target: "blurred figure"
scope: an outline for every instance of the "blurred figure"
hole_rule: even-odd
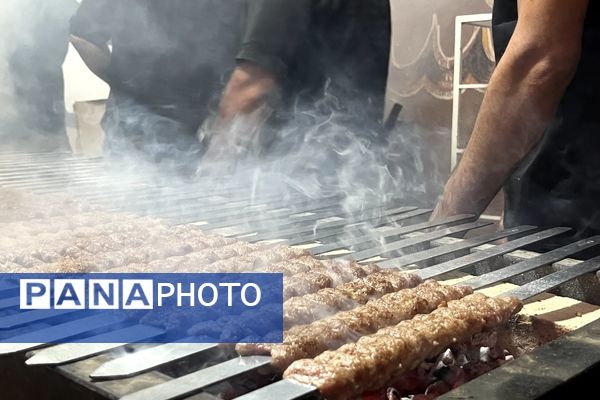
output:
[[[154,161],[172,164],[179,169],[190,170],[202,151],[196,135],[198,129],[207,116],[216,111],[220,95],[227,77],[233,69],[235,54],[239,46],[243,12],[243,0],[168,0],[83,0],[78,12],[71,21],[71,41],[91,70],[110,85],[111,91],[103,123],[108,139],[108,146],[113,154],[134,153]]]
[[[246,27],[241,49],[237,55],[237,66],[230,79],[220,104],[219,113],[220,119],[214,131],[208,156],[210,160],[243,157],[249,144],[257,147],[259,153],[284,152],[301,144],[307,139],[307,133],[319,125],[335,124],[360,133],[367,141],[375,142],[381,139],[380,120],[383,114],[391,38],[391,20],[389,0],[252,0],[248,6]],[[336,147],[334,138],[330,142],[324,141],[319,148]],[[257,138],[256,124],[267,121]]]
[[[68,21],[77,9],[76,0],[3,0],[0,9],[7,20],[2,26],[9,31],[3,31],[4,49],[6,53],[6,79],[3,100],[2,132],[4,145],[8,142],[17,149],[33,151],[68,150],[68,144],[65,125],[64,84],[62,67],[68,48]]]

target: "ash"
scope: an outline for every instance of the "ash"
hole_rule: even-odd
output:
[[[429,400],[434,399],[516,358],[509,351],[498,346],[496,332],[478,334],[467,344],[458,345],[447,349],[436,357],[428,360],[414,370],[404,374],[391,383],[388,388],[379,393],[370,393],[363,395],[363,400]]]

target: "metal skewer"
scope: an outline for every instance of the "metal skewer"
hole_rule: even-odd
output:
[[[121,400],[172,399],[185,397],[193,395],[201,391],[205,388],[234,377],[260,368],[269,366],[271,361],[270,357],[262,356],[252,356],[250,357],[236,358],[214,366],[200,370],[177,379],[176,385],[172,383],[175,381],[169,381],[129,395],[122,397]]]
[[[16,314],[0,317],[0,330],[4,330],[11,329],[27,325],[36,322],[50,319],[76,312],[77,310],[59,310],[55,309],[53,310],[34,310]]]
[[[248,239],[252,242],[267,240],[275,238],[292,238],[304,233],[311,233],[321,229],[338,228],[355,223],[373,220],[382,220],[387,217],[412,211],[416,209],[415,207],[402,207],[386,210],[382,210],[379,212],[361,216],[353,221],[345,220],[330,222],[326,222],[313,226],[310,225],[274,231],[262,232]],[[250,234],[256,231],[248,232],[241,235]]]
[[[479,289],[493,285],[507,280],[514,277],[567,258],[586,249],[596,246],[600,244],[600,236],[596,236],[554,250],[544,254],[535,257],[486,274],[469,280],[463,284],[473,287],[473,289]]]
[[[411,265],[418,265],[435,259],[439,257],[450,255],[460,251],[473,248],[481,245],[524,233],[535,230],[535,226],[521,226],[512,228],[486,235],[479,236],[462,241],[458,243],[450,244],[415,253],[402,256],[378,263],[381,267],[397,267],[399,268]]]
[[[376,228],[392,224],[396,224],[410,219],[422,217],[430,213],[433,210],[425,209],[417,209],[412,211],[402,213],[387,217],[380,221],[367,221],[369,226],[365,226],[365,223],[361,222],[353,224],[349,224],[343,227],[343,234],[350,235],[355,233],[359,235],[349,240],[349,243],[360,243],[367,242],[372,239],[372,236],[365,236],[364,231],[368,228]],[[329,239],[339,236],[340,232],[339,228],[334,227],[332,228],[324,229],[298,235],[284,240],[285,244],[291,246],[317,242],[323,239]]]
[[[387,237],[400,236],[445,225],[470,221],[476,218],[472,215],[460,215],[442,219],[411,225],[396,228],[392,228],[375,234],[365,235],[355,239],[357,241],[364,241],[371,242],[378,239]],[[348,247],[348,242],[339,242],[328,244],[312,249],[313,254],[318,255],[341,249]]]
[[[161,345],[139,351],[129,355],[115,359],[105,363],[89,375],[93,379],[119,379],[134,376],[153,369],[159,366],[167,364],[199,353],[211,351],[219,347],[218,344],[179,343],[175,342]]]
[[[518,249],[562,234],[569,231],[571,228],[553,228],[540,232],[499,245],[491,249],[477,252],[424,269],[413,271],[423,279],[428,279],[441,276],[447,273],[464,269],[491,258],[506,254]]]
[[[104,314],[73,321],[38,330],[0,341],[0,355],[12,354],[19,352],[28,351],[40,347],[88,332],[111,327],[122,322],[117,318]],[[47,342],[45,343],[37,343],[34,341],[43,336]]]
[[[118,330],[97,335],[86,339],[85,342],[68,343],[55,346],[42,350],[26,361],[26,365],[58,365],[73,362],[93,356],[97,354],[133,343],[144,341],[165,334],[164,330],[149,326],[141,325],[136,325],[130,327],[119,329]],[[123,343],[111,343],[110,341],[116,337],[122,338]]]

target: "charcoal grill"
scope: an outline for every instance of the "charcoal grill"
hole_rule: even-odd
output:
[[[344,194],[332,192],[315,198],[270,184],[259,186],[255,180],[215,181],[208,177],[189,182],[162,181],[151,173],[137,172],[120,177],[116,185],[114,167],[100,159],[89,159],[63,154],[0,153],[0,187],[28,190],[34,193],[68,193],[80,202],[110,210],[127,211],[164,218],[174,224],[193,224],[205,230],[253,242],[274,241],[307,248],[318,258],[351,258],[360,262],[376,260],[383,267],[419,268],[418,272],[423,278],[449,279],[470,275],[468,283],[479,289],[510,281],[512,294],[527,299],[544,291],[600,305],[600,286],[594,273],[600,269],[600,257],[583,261],[570,258],[585,250],[600,247],[600,237],[591,238],[542,254],[523,251],[526,247],[565,233],[565,228],[541,229],[525,226],[498,231],[489,230],[489,223],[464,215],[428,222],[429,209],[406,206],[401,199],[363,205],[358,213],[344,207]],[[151,337],[153,333],[136,326],[130,328],[131,343],[119,345],[90,344],[49,346],[30,344],[0,346],[0,386],[9,398],[156,399],[212,399],[222,392],[245,400],[319,398],[314,388],[282,380],[270,370],[268,357],[237,357],[228,346],[174,343],[159,345],[135,344]],[[537,399],[562,390],[570,383],[592,382],[587,378],[600,371],[600,320],[510,363],[447,394],[445,398],[508,398]],[[2,312],[16,304],[6,301],[0,304],[0,327],[8,327]],[[478,232],[466,239],[457,238],[467,232]],[[261,176],[261,182],[273,182],[271,176]]]

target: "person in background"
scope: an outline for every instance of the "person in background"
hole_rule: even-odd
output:
[[[7,44],[7,65],[5,88],[9,92],[5,99],[8,104],[2,107],[12,115],[3,117],[1,122],[3,134],[7,139],[2,141],[13,143],[13,147],[28,151],[44,151],[67,150],[69,147],[65,124],[64,83],[62,67],[68,49],[69,37],[69,19],[77,10],[77,2],[73,0],[58,0],[50,2],[43,0],[3,0],[1,10],[12,19],[3,28],[8,29],[3,39],[11,42]]]
[[[314,130],[315,126],[338,125],[362,133],[367,141],[374,142],[381,139],[380,121],[383,115],[391,39],[391,14],[388,0],[255,0],[249,2],[244,35],[241,48],[236,57],[237,65],[227,85],[220,103],[218,128],[214,130],[207,158],[211,161],[229,157],[243,157],[250,143],[257,146],[259,154],[284,153],[307,140],[307,132]],[[256,124],[265,121],[256,138],[251,137]],[[319,148],[337,147],[333,141],[320,143]]]
[[[443,197],[434,214],[434,218],[463,213],[481,213],[503,185],[505,193],[505,211],[504,224],[509,227],[521,224],[529,224],[544,227],[567,226],[575,228],[577,238],[600,233],[600,74],[600,3],[586,0],[548,0],[542,1],[520,0],[496,0],[494,4],[493,23],[498,66],[492,77],[471,138],[463,158],[446,185]]]
[[[203,121],[217,106],[226,78],[234,67],[235,54],[239,46],[243,12],[243,0],[168,0],[83,0],[77,13],[71,21],[71,42],[91,70],[110,85],[111,90],[103,125],[108,137],[108,147],[113,154],[139,154],[152,161],[168,163],[185,172],[193,172],[196,159],[200,156],[201,147],[196,134]]]

